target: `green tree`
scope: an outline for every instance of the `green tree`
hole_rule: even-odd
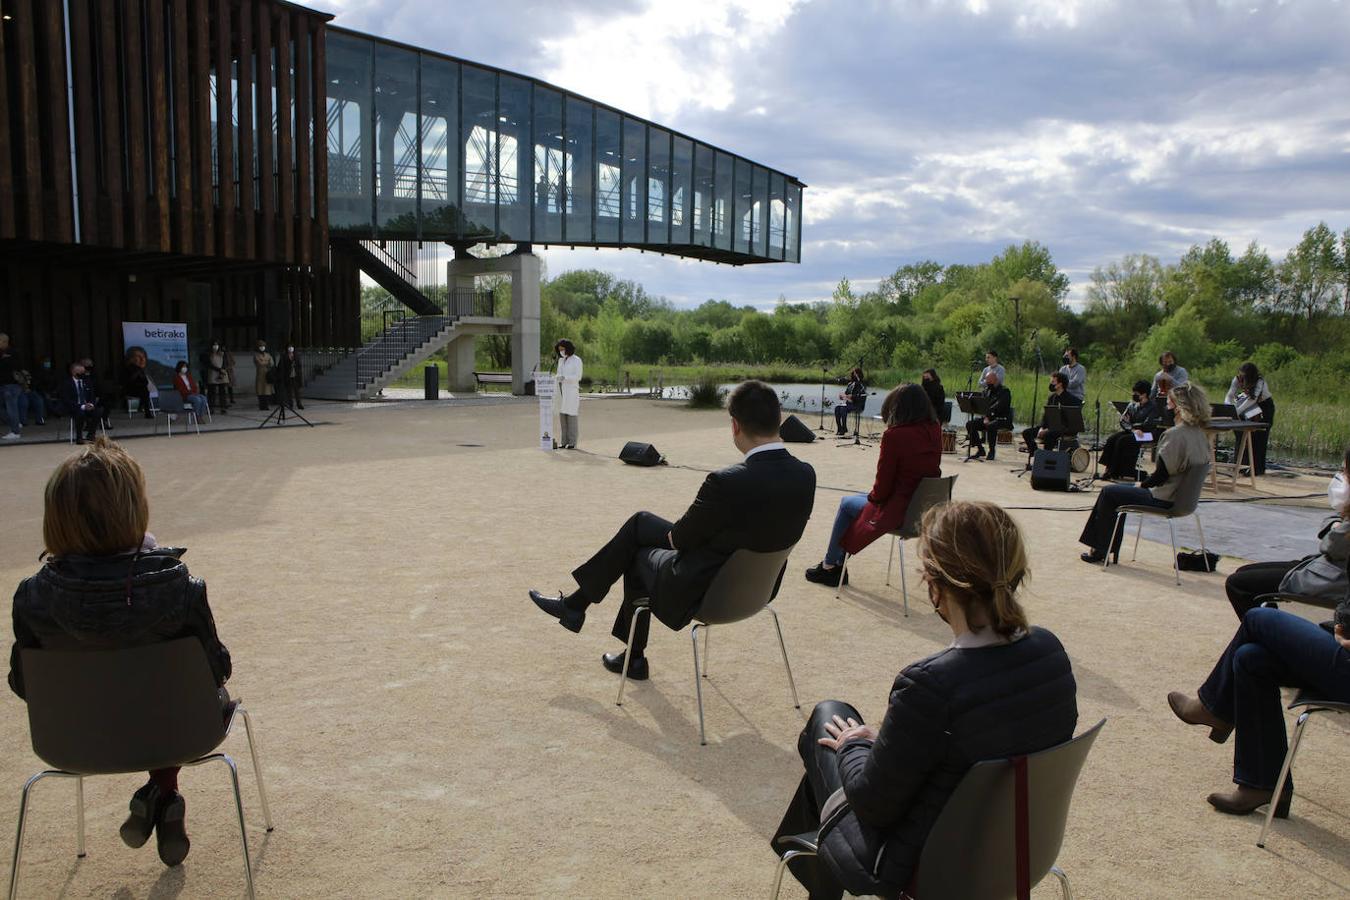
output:
[[[1340,312],[1344,307],[1342,295],[1346,284],[1345,255],[1335,233],[1323,222],[1305,232],[1299,244],[1290,251],[1277,270],[1274,303],[1276,309],[1292,317],[1300,318],[1310,325],[1319,317],[1333,311]]]

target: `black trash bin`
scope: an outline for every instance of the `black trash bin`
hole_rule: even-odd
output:
[[[439,367],[433,365],[425,366],[424,373],[424,383],[425,399],[430,400],[435,400],[439,398]]]

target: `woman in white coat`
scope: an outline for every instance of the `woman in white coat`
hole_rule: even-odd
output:
[[[582,360],[576,355],[574,343],[566,339],[561,339],[554,346],[559,358],[556,373],[556,396],[561,425],[560,431],[561,435],[559,446],[562,449],[575,449],[578,437],[579,390],[583,369]]]

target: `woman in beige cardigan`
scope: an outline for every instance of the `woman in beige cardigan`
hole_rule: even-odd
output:
[[[259,339],[253,358],[255,369],[255,392],[258,399],[259,409],[264,411],[270,409],[270,397],[274,394],[275,390],[270,380],[271,371],[274,365],[274,360],[267,350],[266,342]]]

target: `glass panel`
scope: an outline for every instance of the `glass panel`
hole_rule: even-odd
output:
[[[417,55],[407,50],[377,43],[375,51],[375,112],[376,156],[375,177],[377,226],[382,234],[416,237],[416,211],[417,173],[419,150],[417,104]]]
[[[589,242],[592,237],[592,217],[595,187],[593,149],[593,108],[591,104],[569,96],[566,107],[566,145],[572,180],[566,193],[566,240]]]
[[[716,165],[714,189],[714,202],[712,211],[713,243],[717,249],[732,250],[732,238],[733,158],[728,154],[718,151],[716,155]]]
[[[422,62],[421,206],[423,239],[442,240],[457,236],[461,230],[459,210],[459,144],[458,140],[459,64],[423,55]]]
[[[621,124],[619,116],[610,110],[597,108],[595,131],[596,176],[595,207],[595,241],[616,244],[619,240],[619,224],[622,207],[620,186],[622,181],[621,168]]]
[[[801,210],[802,190],[799,185],[789,184],[787,189],[786,200],[786,216],[785,220],[786,246],[785,260],[796,263],[800,261]]]
[[[784,224],[785,210],[785,177],[780,173],[774,172],[770,174],[768,241],[768,256],[772,259],[781,260],[785,257],[783,247],[785,236]]]
[[[650,126],[648,133],[647,214],[647,243],[658,244],[669,244],[670,206],[670,174],[671,136],[669,132]]]
[[[670,212],[671,233],[670,240],[672,244],[687,245],[691,240],[691,226],[693,218],[692,191],[693,161],[693,144],[689,139],[675,136],[673,146],[673,159],[671,179],[671,195]]]
[[[753,190],[751,247],[754,254],[762,258],[768,257],[767,243],[768,189],[769,171],[762,167],[756,165],[753,170]]]
[[[714,153],[712,149],[699,143],[695,149],[695,164],[693,214],[693,244],[700,246],[712,246],[714,195]]]
[[[746,161],[738,158],[734,162],[735,175],[734,188],[734,217],[733,228],[734,240],[733,249],[739,253],[751,253],[751,241],[753,225],[752,216],[752,200],[751,167]]]
[[[564,140],[562,116],[563,102],[561,94],[536,86],[534,93],[534,144],[533,148],[534,196],[534,241],[544,243],[561,241],[562,236],[562,224],[572,179],[572,162],[566,151]]]
[[[622,200],[623,218],[622,241],[627,244],[645,243],[645,226],[647,198],[645,165],[646,153],[646,127],[641,121],[625,118],[623,137]]]
[[[329,216],[330,230],[335,233],[352,230],[366,232],[372,228],[372,187],[370,176],[372,134],[370,128],[372,43],[335,32],[327,34],[327,137]]]
[[[505,238],[525,242],[530,241],[531,224],[530,205],[532,164],[531,155],[531,85],[529,81],[502,74],[499,84],[499,136],[498,140],[499,206],[498,231]]]
[[[496,164],[497,152],[496,73],[464,64],[461,71],[462,89],[462,105],[460,143],[463,149],[464,169],[463,198],[464,236],[479,237],[494,234],[496,230],[496,208],[498,185]]]

